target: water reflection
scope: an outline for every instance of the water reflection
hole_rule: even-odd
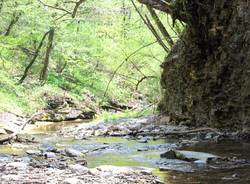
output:
[[[26,131],[31,134],[34,133],[46,133],[55,132],[60,130],[65,127],[71,127],[76,126],[83,123],[88,123],[91,121],[87,120],[78,120],[80,121],[75,120],[77,121],[72,121],[56,122],[58,123],[52,122],[36,122],[35,126],[33,126],[27,130]]]
[[[200,171],[192,173],[183,173],[171,171],[161,173],[164,177],[165,183],[172,184],[184,184],[182,183],[191,184],[235,184],[233,183],[242,184],[246,184],[250,183],[250,166],[236,169],[227,169],[207,171]],[[236,156],[239,158],[250,159],[250,143],[244,142],[237,142],[227,141],[227,142],[200,144],[198,144],[192,147],[187,147],[182,149],[193,151],[207,152],[221,156],[230,156],[228,157]],[[234,177],[231,176],[238,176]]]

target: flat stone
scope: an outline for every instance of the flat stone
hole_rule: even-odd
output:
[[[127,135],[122,138],[126,139],[130,139],[132,137],[128,135]]]
[[[70,170],[72,170],[73,172],[82,173],[80,174],[85,174],[89,172],[89,169],[86,167],[79,164],[72,164],[68,166]]]
[[[83,154],[86,154],[90,151],[88,150],[81,150],[82,155]]]
[[[141,139],[136,142],[140,143],[147,143],[149,141],[146,139]]]
[[[153,140],[158,140],[162,137],[159,136],[155,136],[154,138],[153,136]]]
[[[158,169],[161,171],[176,171],[188,173],[194,172],[194,170],[192,166],[188,165],[184,165],[180,164],[181,165],[175,164],[177,165],[171,165],[163,166]]]
[[[222,180],[239,180],[240,179],[239,175],[235,174],[231,175],[233,176],[227,176],[222,178]]]
[[[41,151],[37,150],[28,150],[25,152],[29,155],[41,155]]]
[[[41,147],[39,149],[44,152],[56,152],[54,153],[58,152],[57,148],[51,145],[47,144],[45,144],[41,145]]]
[[[71,148],[67,148],[66,150],[65,148],[65,152],[67,156],[72,157],[82,157],[83,155],[83,153],[77,150]]]
[[[141,147],[143,148],[138,148],[137,151],[148,151],[149,149],[145,147]]]

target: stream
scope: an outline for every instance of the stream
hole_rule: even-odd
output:
[[[83,152],[86,150],[86,155],[84,158],[87,162],[89,168],[94,168],[103,165],[126,166],[146,167],[155,169],[153,171],[154,175],[158,176],[164,183],[177,184],[190,183],[221,184],[232,183],[243,184],[250,183],[250,167],[246,166],[241,168],[234,169],[206,170],[201,169],[194,172],[162,171],[159,170],[160,154],[167,149],[175,148],[177,140],[172,139],[162,139],[150,140],[143,142],[118,136],[114,137],[91,137],[87,139],[83,139],[79,140],[73,137],[63,137],[58,135],[58,132],[64,127],[72,128],[81,124],[87,124],[92,123],[87,121],[77,122],[48,123],[40,123],[35,126],[30,126],[22,136],[28,137],[32,137],[39,143],[31,144],[14,143],[11,145],[0,145],[0,161],[6,159],[8,155],[15,155],[21,157],[29,157],[26,153],[27,150],[36,150],[41,149],[41,147],[51,146],[61,150],[67,148],[71,148]],[[183,147],[182,150],[205,152],[221,156],[228,156],[233,157],[235,156],[246,159],[250,159],[250,143],[244,142],[239,142],[225,141],[227,142],[211,143],[201,143],[190,146]]]

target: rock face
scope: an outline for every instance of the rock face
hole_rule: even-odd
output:
[[[161,83],[164,97],[159,106],[160,110],[171,116],[171,120],[178,122],[185,120],[190,120],[197,125],[207,125],[219,128],[228,128],[232,130],[239,130],[242,132],[249,133],[250,127],[250,57],[250,26],[249,22],[250,18],[249,3],[243,0],[235,1],[221,0],[223,1],[199,1],[200,5],[196,2],[191,1],[187,1],[185,10],[190,14],[190,22],[187,22],[187,27],[183,34],[181,39],[176,43],[171,52],[166,58],[162,66],[163,69]],[[196,11],[189,11],[196,6]]]
[[[81,100],[77,101],[70,97],[57,95],[58,96],[51,96],[47,94],[43,95],[47,103],[47,107],[46,107],[41,115],[37,116],[35,120],[44,121],[51,121],[55,122],[62,121],[66,121],[80,119],[92,119],[97,112],[99,111],[98,106],[93,95],[87,93],[83,95],[83,100]]]

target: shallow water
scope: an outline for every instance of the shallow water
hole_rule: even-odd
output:
[[[75,126],[81,122],[63,122],[61,123],[49,123],[41,124],[35,127],[30,127],[28,131],[32,133],[26,136],[32,136],[41,143],[28,145],[15,144],[12,146],[4,145],[6,146],[0,146],[0,154],[9,154],[24,155],[26,150],[31,149],[36,149],[43,144],[48,144],[56,147],[59,149],[63,149],[67,147],[70,147],[80,151],[87,150],[93,150],[85,157],[88,163],[88,167],[92,168],[101,165],[130,166],[139,166],[155,168],[154,173],[167,183],[174,184],[181,184],[185,183],[190,184],[194,184],[198,183],[203,184],[225,184],[230,183],[245,184],[250,183],[250,167],[246,167],[238,169],[229,169],[209,171],[200,171],[192,173],[186,173],[170,171],[164,172],[159,171],[158,168],[157,162],[160,158],[160,153],[167,149],[175,146],[173,140],[164,140],[162,139],[154,141],[152,140],[147,143],[138,143],[137,140],[129,140],[119,137],[97,137],[84,140],[77,140],[73,138],[66,138],[60,137],[55,133],[63,127],[68,126]],[[205,152],[215,154],[221,156],[230,156],[228,157],[236,156],[240,158],[250,159],[250,143],[230,142],[224,142],[220,143],[207,144],[203,143],[190,147],[183,148],[183,150]],[[236,180],[227,180],[223,177],[231,177],[234,173],[240,178]],[[150,149],[147,151],[138,151],[138,148],[144,148],[146,147]],[[5,159],[7,158],[3,157],[1,158]]]
[[[192,184],[234,184],[246,184],[250,183],[250,166],[236,169],[228,169],[209,171],[203,171],[192,173],[180,173],[172,171],[165,173],[165,177],[164,182],[172,184],[181,184],[185,183]],[[236,156],[239,158],[250,159],[250,143],[245,142],[241,142],[225,141],[227,142],[213,143],[204,143],[200,144],[190,147],[182,148],[190,151],[197,151],[206,152],[214,154],[221,156],[227,156],[231,157]],[[229,179],[233,175],[237,175],[240,179]]]

